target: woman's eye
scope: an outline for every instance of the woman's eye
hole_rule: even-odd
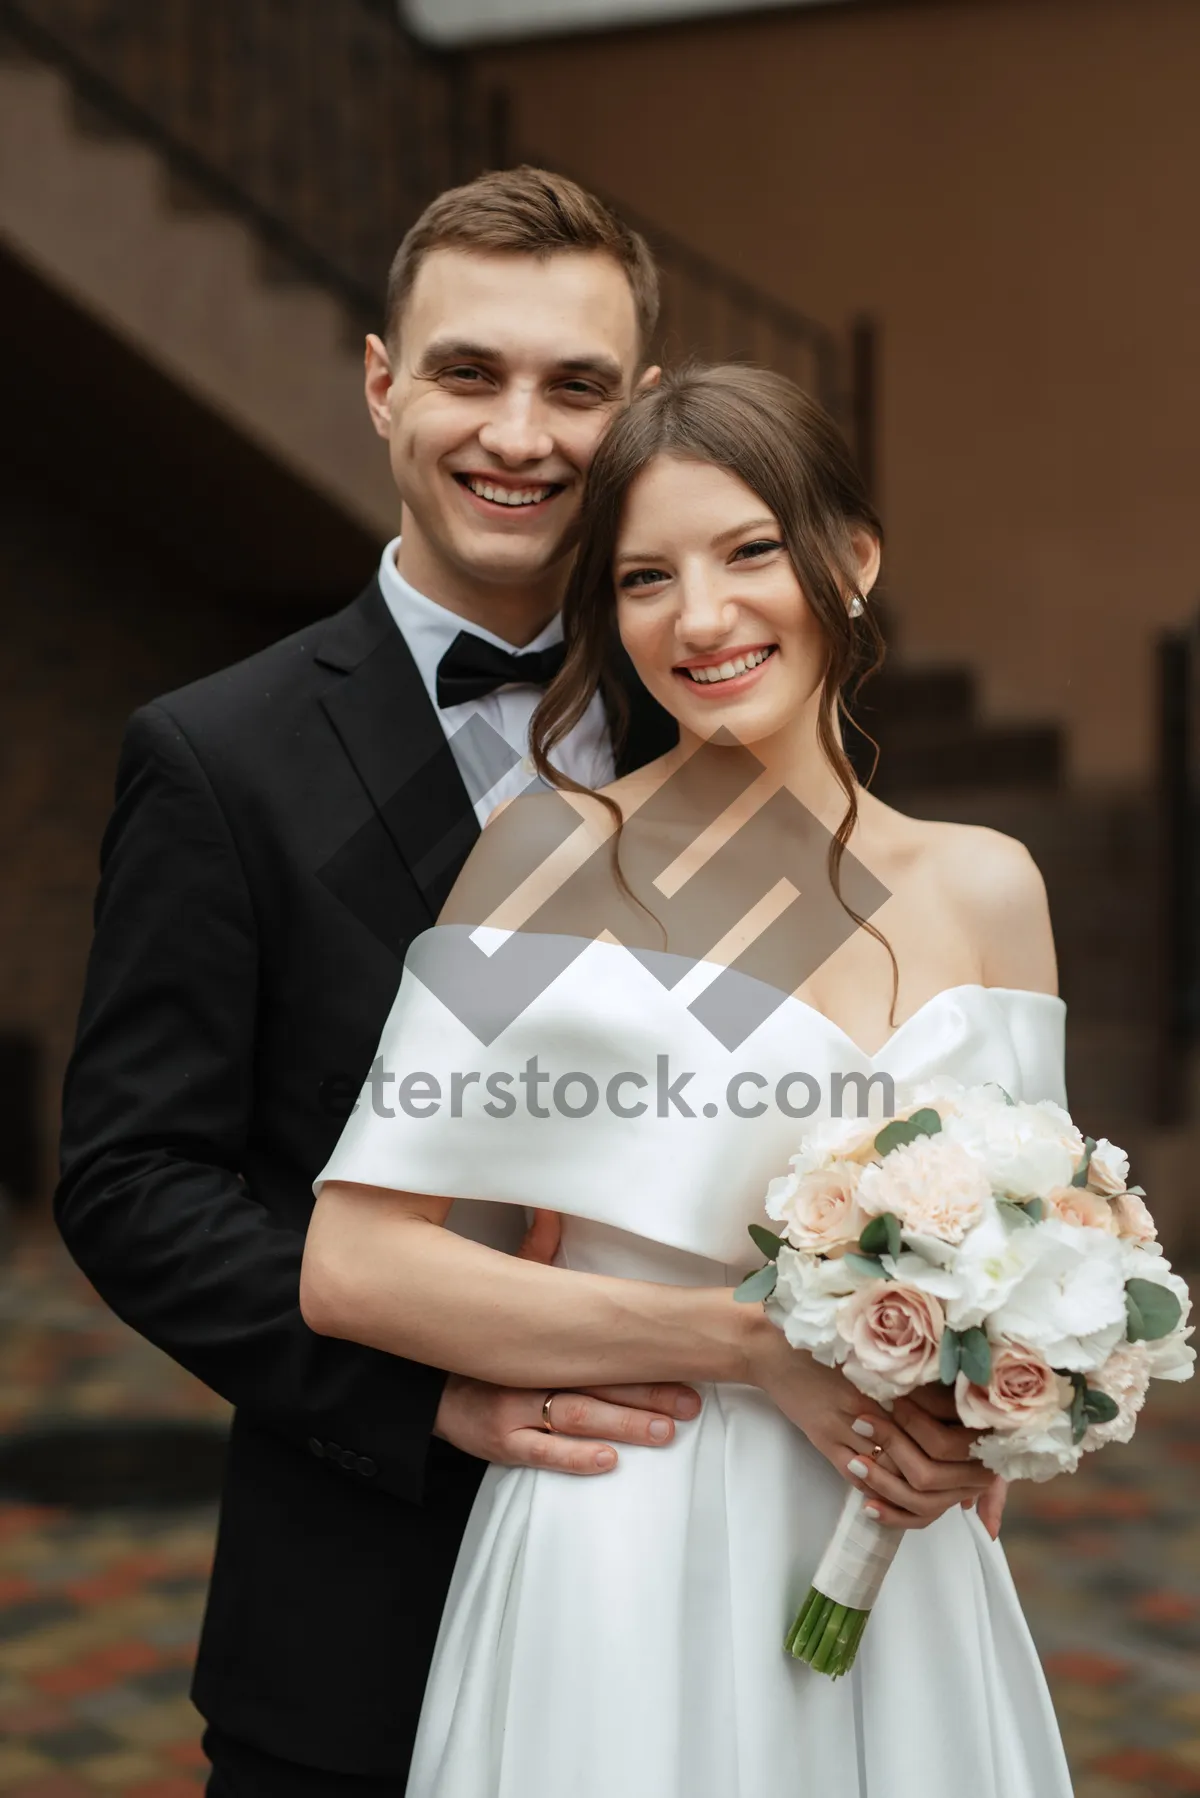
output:
[[[632,589],[656,584],[668,578],[664,571],[658,569],[646,568],[631,571],[622,577],[620,584],[623,589]]]
[[[759,539],[740,546],[735,553],[733,559],[749,559],[762,556],[782,549],[783,545],[778,540]]]

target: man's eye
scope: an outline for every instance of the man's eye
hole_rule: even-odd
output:
[[[591,401],[604,401],[608,396],[604,390],[594,383],[582,380],[570,380],[562,383],[562,390],[570,399],[581,399]]]
[[[483,372],[479,369],[468,365],[451,367],[443,371],[443,377],[457,381],[469,383],[477,383],[485,379]]]
[[[733,559],[748,559],[765,555],[784,548],[779,541],[767,539],[759,539],[740,546],[735,552]]]
[[[632,589],[656,584],[668,578],[665,572],[659,569],[647,568],[633,570],[622,577],[620,584],[623,589]]]

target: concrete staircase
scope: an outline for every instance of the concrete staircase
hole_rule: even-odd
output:
[[[182,205],[156,152],[131,139],[98,130],[95,115],[80,110],[65,79],[0,39],[0,246],[52,287],[71,299],[152,365],[377,538],[392,534],[399,508],[383,448],[369,426],[361,396],[361,350],[350,336],[346,314],[336,300],[305,280],[283,280],[248,226],[216,212]],[[86,370],[80,370],[81,394],[86,395]]]

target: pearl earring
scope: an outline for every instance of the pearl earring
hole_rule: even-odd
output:
[[[851,618],[859,618],[863,613],[865,608],[862,596],[856,593],[852,598],[849,605],[848,611]]]

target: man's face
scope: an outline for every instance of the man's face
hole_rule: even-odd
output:
[[[636,310],[627,278],[615,260],[600,252],[557,252],[547,257],[440,249],[430,253],[419,270],[389,354],[377,338],[367,342],[367,397],[377,431],[389,440],[392,470],[403,504],[403,573],[425,590],[537,587],[560,576],[575,542],[584,480],[589,463],[615,411],[630,397],[639,350]]]

